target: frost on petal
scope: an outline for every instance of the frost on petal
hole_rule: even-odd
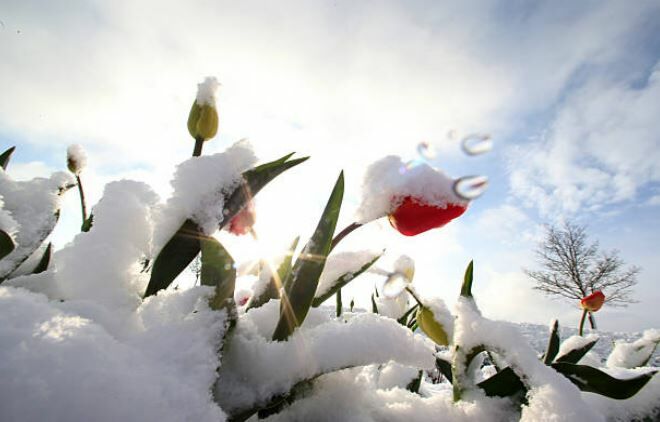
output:
[[[432,167],[425,163],[408,169],[399,156],[388,156],[371,164],[366,172],[362,187],[362,198],[357,213],[357,222],[364,223],[387,215],[396,208],[406,195],[421,200],[427,205],[444,208],[449,204],[456,204],[467,205],[467,201],[457,197],[453,190],[453,180],[441,171]]]

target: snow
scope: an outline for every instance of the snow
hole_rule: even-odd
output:
[[[362,267],[373,260],[378,256],[382,254],[382,251],[366,250],[361,251],[343,252],[331,254],[327,259],[322,273],[320,277],[315,297],[320,297],[326,293],[334,287],[339,278],[346,274],[358,272]]]
[[[454,337],[454,344],[460,344],[463,349],[462,356],[455,362],[460,372],[465,370],[465,353],[475,347],[485,345],[495,349],[521,378],[525,379],[529,389],[528,404],[522,407],[521,421],[563,421],[568,420],[601,421],[605,418],[582,401],[580,391],[567,379],[540,361],[535,352],[527,343],[519,332],[509,325],[488,320],[482,317],[473,300],[462,297],[457,302],[455,310],[456,319]],[[472,389],[470,393],[477,396],[484,394],[474,387],[474,383],[468,378],[463,381],[465,388]]]
[[[56,172],[49,178],[36,178],[29,181],[13,181],[4,171],[0,171],[0,196],[2,200],[3,211],[0,215],[0,225],[14,233],[16,247],[10,254],[0,261],[0,278],[8,276],[38,248],[53,228],[57,220],[56,212],[59,208],[61,197],[58,193],[60,189],[73,182],[72,176],[64,172]]]
[[[371,164],[366,172],[362,187],[362,198],[356,214],[358,223],[365,223],[390,214],[401,202],[407,196],[412,196],[425,204],[445,208],[449,203],[466,205],[469,203],[456,195],[453,190],[454,181],[440,170],[423,163],[409,169],[399,156],[388,156]]]
[[[14,235],[17,230],[18,226],[17,222],[14,220],[10,212],[9,212],[4,209],[4,202],[2,196],[0,196],[0,229],[6,233],[14,240]]]
[[[660,330],[656,329],[650,329],[643,332],[642,338],[630,343],[619,341],[615,343],[613,350],[609,356],[606,363],[607,367],[612,368],[620,367],[621,368],[633,368],[646,365],[660,342]]]
[[[87,162],[87,155],[85,151],[81,145],[77,144],[71,144],[67,149],[67,164],[71,172],[75,174],[79,174],[86,166]]]
[[[274,342],[270,340],[279,312],[279,300],[272,300],[261,307],[248,311],[237,326],[232,338],[231,346],[224,355],[215,394],[224,410],[234,412],[248,408],[255,403],[266,403],[270,397],[288,392],[297,382],[309,379],[329,371],[355,366],[383,363],[395,360],[401,364],[430,369],[434,367],[434,348],[432,343],[421,335],[414,334],[394,320],[367,313],[356,315],[346,321],[332,319],[323,308],[313,308],[302,326],[285,342]]]
[[[215,421],[224,420],[224,414],[211,400],[208,390],[214,379],[217,360],[215,352],[224,322],[224,314],[209,310],[204,299],[212,290],[199,288],[175,294],[168,292],[149,299],[135,316],[130,332],[122,337],[112,336],[104,327],[89,319],[79,316],[67,303],[49,302],[45,296],[10,287],[0,287],[0,379],[0,421],[43,421],[46,416],[49,421],[180,421],[184,420]]]
[[[198,89],[196,97],[196,101],[198,105],[209,105],[215,108],[216,104],[216,98],[218,89],[221,85],[215,77],[206,77],[204,81],[198,85]]]
[[[198,224],[204,233],[210,234],[216,231],[218,226],[223,220],[222,210],[226,196],[231,194],[240,183],[242,173],[255,165],[256,158],[249,142],[243,140],[235,143],[224,152],[191,158],[178,165],[171,184],[173,188],[173,194],[159,211],[154,238],[153,250],[157,254],[186,219],[191,218]]]
[[[145,183],[124,180],[107,184],[102,198],[94,208],[94,225],[92,230],[78,234],[69,245],[56,253],[54,261],[55,281],[61,292],[59,299],[88,301],[112,311],[125,308],[129,311],[135,310],[141,302],[141,297],[148,281],[147,276],[140,273],[141,268],[140,259],[150,252],[152,229],[152,214],[158,202],[158,196]],[[114,317],[109,315],[110,321]]]
[[[395,297],[390,298],[383,295],[374,299],[375,301],[380,315],[386,316],[393,319],[400,319],[405,313],[412,306],[409,294],[404,290],[402,293]]]

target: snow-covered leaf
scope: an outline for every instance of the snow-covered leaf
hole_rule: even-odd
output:
[[[590,351],[598,340],[596,336],[585,338],[578,336],[574,336],[577,338],[570,338],[566,340],[559,352],[559,356],[554,360],[557,362],[576,364]],[[580,340],[584,338],[584,342],[573,344],[568,342],[571,340]]]
[[[51,260],[52,256],[52,248],[53,246],[51,242],[49,242],[37,265],[32,271],[33,274],[38,274],[47,270]]]
[[[624,379],[617,379],[595,368],[588,366],[559,362],[550,365],[556,370],[567,378],[582,391],[595,393],[612,398],[621,400],[629,398],[633,396],[655,375],[655,371],[646,373],[632,378]]]
[[[337,256],[343,255],[342,258],[347,258],[352,261],[349,268],[346,271],[338,270],[343,273],[337,278],[330,276],[328,280],[324,280],[328,267],[331,263],[333,256],[328,257],[325,268],[322,274],[312,306],[317,307],[357,277],[366,271],[383,255],[384,251],[374,257],[372,253],[367,255],[367,261],[358,261],[363,254],[346,253],[342,254],[337,254]],[[338,271],[333,271],[333,274]]]
[[[14,250],[16,245],[14,241],[10,235],[4,231],[0,230],[0,259],[4,258]]]
[[[520,393],[524,394],[527,391],[525,386],[516,373],[512,369],[511,367],[506,367],[491,377],[477,384],[484,391],[487,396],[509,397]]]

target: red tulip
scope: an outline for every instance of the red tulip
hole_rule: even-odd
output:
[[[605,301],[605,295],[600,291],[596,291],[591,294],[585,297],[580,301],[580,305],[583,310],[591,312],[595,312],[599,310],[603,305]]]
[[[228,225],[227,230],[235,235],[243,235],[251,231],[252,227],[255,223],[256,217],[254,206],[251,200],[242,210],[231,219]]]
[[[406,196],[398,207],[392,212],[388,216],[391,225],[402,234],[408,236],[414,236],[434,228],[442,227],[465,212],[467,208],[467,204],[455,204],[449,203],[442,207],[424,204],[421,200],[410,196]]]

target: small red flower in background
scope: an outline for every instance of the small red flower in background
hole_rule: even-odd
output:
[[[591,312],[595,312],[599,310],[603,305],[605,301],[605,295],[600,291],[596,291],[580,300],[580,304],[581,308],[587,311]]]
[[[256,215],[254,205],[252,201],[249,201],[247,205],[237,214],[231,219],[227,227],[228,231],[235,235],[243,235],[251,231],[256,219]]]
[[[406,196],[401,203],[388,217],[391,225],[402,234],[408,236],[413,236],[435,228],[441,227],[463,214],[467,210],[467,205],[449,203],[443,208],[433,205],[428,205],[423,203],[418,199],[410,196]]]

